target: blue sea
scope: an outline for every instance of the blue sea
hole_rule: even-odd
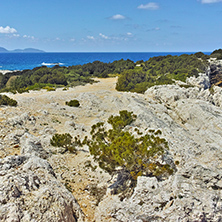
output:
[[[150,57],[169,55],[180,55],[185,53],[183,52],[149,52],[139,53],[141,52],[135,53],[136,52],[131,53],[127,52],[128,53],[124,53],[119,53],[0,53],[0,70],[19,70],[32,69],[36,67],[45,66],[52,67],[57,64],[61,66],[65,66],[80,65],[92,62],[98,60],[102,62],[112,62],[116,60],[125,59],[123,60],[129,59],[135,62],[141,60],[147,61]],[[192,54],[196,52],[186,52],[186,54]],[[208,52],[204,54],[209,54]]]

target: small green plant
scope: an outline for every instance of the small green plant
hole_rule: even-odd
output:
[[[210,94],[213,95],[215,94],[214,85],[211,85],[211,87],[209,89]]]
[[[190,88],[195,86],[183,84],[178,85],[182,88]]]
[[[17,106],[17,101],[8,97],[9,96],[4,95],[0,95],[0,105],[15,106]]]
[[[46,86],[42,88],[45,89],[48,91],[55,91],[56,89],[56,88],[48,86]]]
[[[61,124],[61,122],[57,119],[56,118],[52,118],[52,122],[55,123]]]
[[[73,191],[72,187],[71,186],[68,182],[65,182],[65,186],[68,191],[72,193]]]
[[[66,101],[66,103],[65,104],[71,107],[79,107],[80,105],[80,104],[78,100],[69,100],[71,101]]]
[[[50,141],[51,145],[57,147],[61,147],[65,148],[66,151],[71,151],[69,152],[74,153],[76,152],[75,143],[72,142],[72,136],[68,133],[63,134],[59,134],[55,133],[57,134],[53,135],[52,139]]]

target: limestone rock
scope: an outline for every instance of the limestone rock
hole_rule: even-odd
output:
[[[84,221],[84,215],[72,194],[60,183],[55,178],[53,170],[47,161],[36,156],[10,156],[0,160],[0,173],[1,177],[0,184],[0,221],[19,221],[23,222],[32,221],[50,221],[54,222],[61,221],[71,222],[80,221]]]
[[[210,80],[207,74],[203,73],[204,74],[200,73],[198,77],[191,77],[186,79],[186,83],[193,86],[197,86],[199,88],[206,89],[210,88],[211,84],[210,85]]]
[[[42,148],[41,141],[39,139],[32,135],[28,133],[25,133],[22,137],[20,141],[21,145],[21,154],[35,156],[37,156],[41,158],[47,158],[48,156],[47,152]]]
[[[172,176],[162,182],[153,177],[138,177],[137,185],[132,196],[122,200],[116,195],[107,194],[96,209],[95,218],[96,221],[139,221],[203,221],[210,221],[214,222],[222,220],[221,209],[222,211],[222,191],[221,187],[222,175],[222,166],[221,162],[222,158],[222,124],[222,111],[220,107],[221,92],[221,88],[216,88],[214,94],[210,93],[208,89],[204,91],[204,87],[182,88],[176,85],[167,85],[163,86],[155,86],[147,90],[144,96],[147,102],[138,98],[128,98],[131,103],[127,106],[137,115],[137,119],[134,125],[140,128],[141,132],[146,132],[146,128],[160,129],[163,133],[164,138],[168,141],[170,149],[169,151],[173,158],[178,161],[177,170]]]

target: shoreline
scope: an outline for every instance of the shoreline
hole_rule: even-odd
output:
[[[0,74],[1,72],[4,76],[6,73],[14,72],[17,70],[12,70],[14,71],[10,70],[0,70]]]

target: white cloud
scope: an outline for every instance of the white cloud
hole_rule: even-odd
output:
[[[34,40],[36,38],[34,36],[24,35],[23,34],[23,38],[31,39]]]
[[[111,16],[110,19],[115,20],[121,20],[126,19],[126,17],[120,14],[118,14]]]
[[[101,33],[98,35],[105,39],[109,39],[109,37]]]
[[[87,38],[91,40],[95,40],[94,36],[87,36]]]
[[[0,26],[0,33],[8,34],[11,33],[16,33],[17,31],[17,30],[8,26],[5,27],[5,28],[2,26]]]
[[[222,0],[201,0],[201,3],[206,4],[215,3],[222,2]]]
[[[159,5],[157,3],[151,2],[146,4],[144,4],[146,5],[142,4],[137,7],[139,9],[154,10],[155,10],[159,9]]]
[[[18,34],[13,34],[14,37],[20,37],[20,35]]]
[[[130,32],[127,33],[128,36],[132,36],[132,33]]]
[[[75,38],[71,38],[70,41],[73,42],[75,41]]]

